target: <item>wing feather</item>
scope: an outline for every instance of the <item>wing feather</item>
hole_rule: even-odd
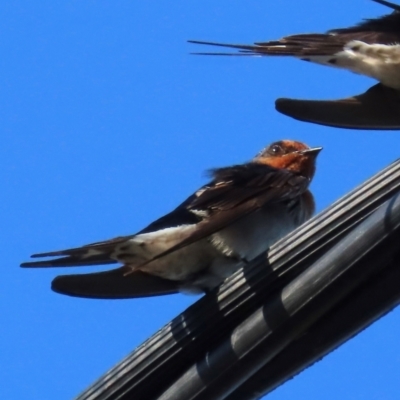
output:
[[[196,224],[196,229],[188,231],[188,236],[182,238],[179,243],[150,260],[147,263],[171,253],[190,244],[209,236],[241,218],[259,209],[269,202],[285,201],[299,195],[306,190],[309,183],[308,179],[288,171],[273,168],[266,165],[254,163],[248,163],[231,167],[212,170],[213,180],[187,199],[183,203],[170,213],[155,221],[138,233],[147,233],[173,226],[178,226],[184,224]],[[75,248],[58,251],[34,254],[32,258],[47,257],[59,257],[54,259],[22,263],[21,267],[29,268],[44,267],[71,267],[113,264],[117,262],[112,256],[116,246],[121,245],[136,235],[128,235]]]
[[[209,236],[228,226],[243,217],[258,210],[269,203],[283,202],[293,199],[306,191],[310,181],[302,176],[283,169],[278,169],[261,164],[252,163],[213,170],[214,180],[199,191],[197,196],[186,206],[190,209],[203,212],[207,216],[197,224],[196,229],[192,232],[179,243],[139,266],[140,267]]]
[[[55,259],[21,263],[21,267],[26,268],[40,268],[63,267],[74,267],[113,264],[119,262],[110,257],[114,251],[116,246],[122,244],[136,235],[128,235],[114,238],[110,240],[92,243],[81,247],[67,249],[58,251],[34,254],[30,257],[35,258],[60,257]],[[158,219],[136,234],[147,233],[179,224],[188,224],[198,222],[199,218],[194,214],[186,209],[186,204],[191,201],[194,196],[190,196],[187,200],[170,213]]]

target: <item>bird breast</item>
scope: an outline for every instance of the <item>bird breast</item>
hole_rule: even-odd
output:
[[[270,204],[270,205],[242,218],[228,227],[212,235],[212,242],[217,249],[226,256],[240,258],[249,261],[268,249],[274,243],[299,225],[304,221],[297,218],[286,203]]]

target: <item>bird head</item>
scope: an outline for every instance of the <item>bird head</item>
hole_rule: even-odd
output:
[[[301,142],[289,140],[284,140],[275,142],[262,150],[253,160],[253,162],[270,166],[279,169],[285,169],[299,174],[311,180],[315,172],[315,165],[316,157],[322,149],[322,147],[311,148]]]

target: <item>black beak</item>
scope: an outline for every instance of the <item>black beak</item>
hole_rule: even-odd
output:
[[[303,150],[299,151],[300,154],[310,155],[316,157],[323,148],[321,147],[313,147],[315,148],[310,148]]]

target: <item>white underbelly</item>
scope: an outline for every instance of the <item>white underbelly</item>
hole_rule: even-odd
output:
[[[196,225],[185,225],[137,235],[126,242],[117,248],[113,257],[133,269],[139,269],[145,272],[164,278],[172,280],[184,280],[200,271],[209,267],[215,258],[220,255],[217,249],[209,243],[208,239],[203,239],[184,247],[169,254],[151,261],[155,257],[173,247],[192,234],[196,230]]]
[[[183,226],[145,234],[141,234],[129,240],[124,246],[120,246],[119,261],[133,268],[138,265],[142,271],[170,280],[183,281],[183,292],[198,292],[199,288],[212,288],[218,285],[226,278],[255,257],[264,252],[275,242],[297,227],[295,220],[282,203],[274,205],[269,205],[267,210],[262,209],[239,220],[228,227],[206,238],[146,264],[140,267],[141,263],[149,260],[178,243],[195,229],[194,225]],[[127,258],[123,259],[123,252],[127,253]]]
[[[379,81],[386,86],[396,89],[400,89],[400,45],[396,44],[391,45],[373,44],[368,44],[361,41],[352,40],[344,48],[344,50],[330,56],[315,56],[309,57],[310,61],[335,67],[344,68],[356,73],[371,77]]]

